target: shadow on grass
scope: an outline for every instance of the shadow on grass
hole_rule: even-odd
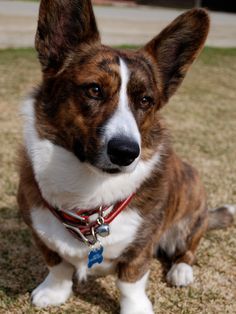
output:
[[[76,297],[89,303],[100,307],[100,309],[104,311],[104,313],[111,313],[118,314],[120,309],[119,304],[113,297],[109,295],[108,291],[94,278],[90,278],[87,282],[75,284],[75,287],[74,292]]]
[[[18,213],[16,208],[12,209],[13,208],[2,207],[0,210],[0,224],[1,228],[0,237],[0,293],[14,301],[21,295],[29,293],[43,281],[48,272],[44,262],[32,239],[30,230],[24,223]],[[75,284],[75,295],[80,299],[100,307],[105,312],[118,313],[119,307],[118,303],[113,299],[102,285],[95,279],[90,279],[85,283]]]
[[[8,296],[12,298],[17,298],[18,295],[24,294],[32,290],[46,273],[46,268],[42,267],[43,263],[42,259],[33,243],[32,244],[30,231],[24,224],[22,220],[19,216],[16,208],[12,209],[13,208],[2,207],[0,210],[0,223],[1,227],[0,238],[0,274],[1,272],[0,281],[0,290]]]

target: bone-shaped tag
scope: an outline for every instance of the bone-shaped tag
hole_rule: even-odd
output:
[[[97,264],[101,264],[103,261],[103,247],[101,246],[98,248],[93,249],[89,252],[88,257],[88,268],[92,268],[93,265],[99,263]]]

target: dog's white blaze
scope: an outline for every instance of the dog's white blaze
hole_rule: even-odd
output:
[[[141,138],[136,121],[129,107],[128,103],[129,103],[127,91],[127,87],[129,80],[130,73],[127,66],[124,61],[120,57],[120,70],[121,84],[118,107],[116,111],[109,121],[106,127],[105,132],[105,141],[107,142],[113,137],[126,136],[132,140],[136,141],[140,146],[141,142]]]
[[[148,271],[141,279],[133,283],[124,282],[119,280],[117,281],[117,285],[121,293],[121,314],[154,314],[151,303],[147,296],[145,291],[149,273]]]

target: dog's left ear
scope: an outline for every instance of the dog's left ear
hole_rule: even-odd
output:
[[[193,62],[201,50],[205,42],[209,29],[209,17],[207,13],[204,9],[193,9],[181,15],[177,18],[156,37],[147,44],[141,51],[145,53],[155,63],[154,68],[156,68],[157,81],[160,85],[159,87],[162,93],[162,104],[166,103],[180,85],[189,67]]]
[[[91,0],[41,0],[39,13],[38,26],[35,40],[35,44],[44,73],[48,75],[54,75],[59,71],[68,55],[75,50],[82,44],[90,44],[96,42],[100,42],[100,38],[96,23],[95,17],[93,11]]]

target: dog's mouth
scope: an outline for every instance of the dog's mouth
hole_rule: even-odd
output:
[[[100,171],[104,173],[113,175],[118,174],[125,174],[132,173],[136,168],[138,164],[139,160],[139,158],[137,158],[133,163],[127,166],[119,166],[109,163],[106,165],[93,165],[93,167],[95,167]]]
[[[114,168],[103,166],[105,167],[103,167],[93,164],[86,162],[87,167],[91,170],[90,171],[94,172],[94,174],[105,176],[108,175],[118,175],[123,173],[122,169],[121,169],[114,167]]]
[[[136,159],[131,165],[127,166],[117,166],[108,162],[109,163],[101,163],[101,161],[97,163],[91,162],[86,161],[87,166],[94,172],[98,174],[105,175],[111,175],[128,174],[132,173],[136,168],[138,164],[139,160],[139,158]]]
[[[101,169],[104,173],[113,174],[118,174],[122,172],[121,169],[117,168],[103,168]]]

